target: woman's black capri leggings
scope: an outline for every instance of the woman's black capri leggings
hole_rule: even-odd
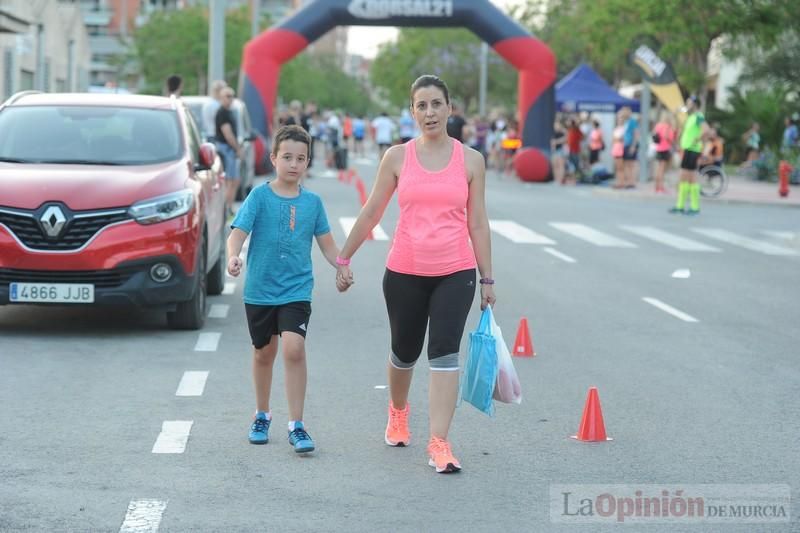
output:
[[[382,282],[391,331],[392,363],[396,368],[412,368],[420,355],[429,321],[428,356],[432,369],[443,366],[442,370],[452,370],[458,367],[458,354],[467,316],[475,295],[476,273],[475,268],[440,276],[423,276],[397,273],[387,269]]]

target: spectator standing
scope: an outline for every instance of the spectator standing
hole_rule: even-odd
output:
[[[589,134],[589,161],[590,165],[593,165],[599,161],[600,155],[605,148],[605,144],[601,127],[599,121],[595,119],[592,122],[592,128]]]
[[[658,194],[665,194],[664,177],[672,157],[672,152],[675,140],[676,133],[671,121],[671,117],[667,112],[663,112],[659,121],[653,129],[652,140],[655,145],[656,154],[655,171],[654,177],[655,181],[655,192]]]
[[[203,122],[202,126],[204,137],[208,140],[214,140],[216,133],[216,114],[220,107],[222,98],[222,91],[227,85],[225,81],[221,80],[214,80],[210,87],[210,94],[211,98],[203,104],[202,113],[202,118]]]
[[[168,76],[166,83],[167,92],[167,96],[171,96],[180,97],[182,92],[183,86],[183,82],[182,77],[176,74]]]
[[[621,110],[625,119],[625,129],[623,138],[624,146],[623,158],[624,164],[624,188],[631,189],[636,187],[637,179],[636,174],[639,143],[639,131],[638,122],[632,114],[631,108],[625,107]]]
[[[685,214],[694,215],[699,214],[700,186],[697,182],[697,169],[703,146],[703,139],[707,136],[708,126],[704,116],[700,111],[699,100],[694,96],[690,96],[686,101],[686,108],[689,115],[684,124],[680,139],[680,147],[683,151],[680,174],[680,179],[676,204],[669,212],[674,213],[684,213],[687,198],[691,204]]]
[[[613,131],[612,136],[612,150],[611,154],[614,159],[615,181],[612,187],[616,189],[623,188],[625,183],[624,168],[624,161],[623,157],[625,152],[624,142],[625,124],[625,118],[621,111],[617,114],[616,122],[616,126]]]
[[[243,149],[238,143],[236,120],[233,114],[232,109],[235,94],[233,88],[225,87],[222,91],[222,101],[215,118],[215,138],[218,151],[223,161],[226,181],[225,202],[227,214],[232,214],[232,208],[240,183],[240,160],[243,156]]]
[[[749,130],[743,134],[742,139],[745,145],[746,151],[746,156],[744,166],[752,165],[753,161],[759,158],[761,141],[760,126],[758,122],[754,122]]]
[[[785,153],[792,149],[797,148],[799,135],[797,121],[794,117],[786,117],[785,122],[785,128],[782,137],[782,149]]]
[[[567,178],[573,178],[581,174],[581,163],[580,159],[581,151],[581,144],[584,137],[580,129],[577,119],[570,119],[569,126],[567,132],[568,162]],[[566,178],[562,183],[563,185],[566,181]]]
[[[558,183],[565,184],[565,174],[566,154],[565,147],[566,133],[561,121],[556,120],[554,124],[554,132],[551,141],[551,148],[552,152],[551,163],[552,164],[554,180]]]

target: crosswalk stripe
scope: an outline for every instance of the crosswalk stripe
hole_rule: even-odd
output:
[[[545,246],[542,250],[566,262],[571,263],[576,263],[577,261],[573,258],[554,249]]]
[[[199,334],[198,339],[195,346],[194,351],[216,351],[222,334],[218,332],[204,332]]]
[[[720,248],[713,247],[700,242],[696,241],[649,226],[637,226],[621,225],[620,228],[640,236],[683,251],[717,252],[721,252]]]
[[[350,233],[356,221],[356,217],[339,217],[339,221],[342,228],[345,234],[345,237],[349,236]],[[388,240],[388,236],[378,223],[372,231],[374,239],[375,240],[385,241]]]
[[[157,454],[184,453],[193,423],[193,421],[164,421],[162,424],[162,429],[152,449],[152,453]]]
[[[168,501],[151,499],[142,499],[140,500],[131,500],[128,507],[126,515],[119,531],[121,533],[153,533],[157,532]]]
[[[769,255],[774,255],[793,256],[800,255],[800,252],[787,248],[745,237],[723,229],[709,228],[692,228],[692,231],[723,242],[745,248],[754,251]]]
[[[492,231],[510,240],[515,243],[538,244],[544,244],[549,245],[556,244],[554,241],[519,224],[510,220],[490,220],[489,223]]]
[[[635,244],[604,233],[582,224],[561,222],[551,222],[548,224],[558,230],[598,246],[605,247],[632,248],[638,248]]]
[[[190,396],[202,396],[209,373],[208,371],[185,371],[176,391],[175,396],[185,397]]]

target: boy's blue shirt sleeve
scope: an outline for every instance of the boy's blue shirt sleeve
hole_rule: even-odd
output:
[[[253,199],[258,194],[252,194],[256,191],[251,191],[251,194],[248,195],[240,208],[231,224],[231,228],[237,228],[249,234],[252,231],[256,214],[258,202]]]
[[[318,210],[315,228],[314,233],[315,236],[320,236],[330,232],[330,227],[325,209],[323,204],[321,198],[317,197],[318,206]]]

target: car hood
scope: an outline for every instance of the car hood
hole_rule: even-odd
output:
[[[73,210],[86,210],[129,206],[138,201],[185,188],[189,173],[185,159],[156,165],[136,166],[104,166],[88,165],[0,164],[0,206],[34,210],[47,201],[60,201]]]

